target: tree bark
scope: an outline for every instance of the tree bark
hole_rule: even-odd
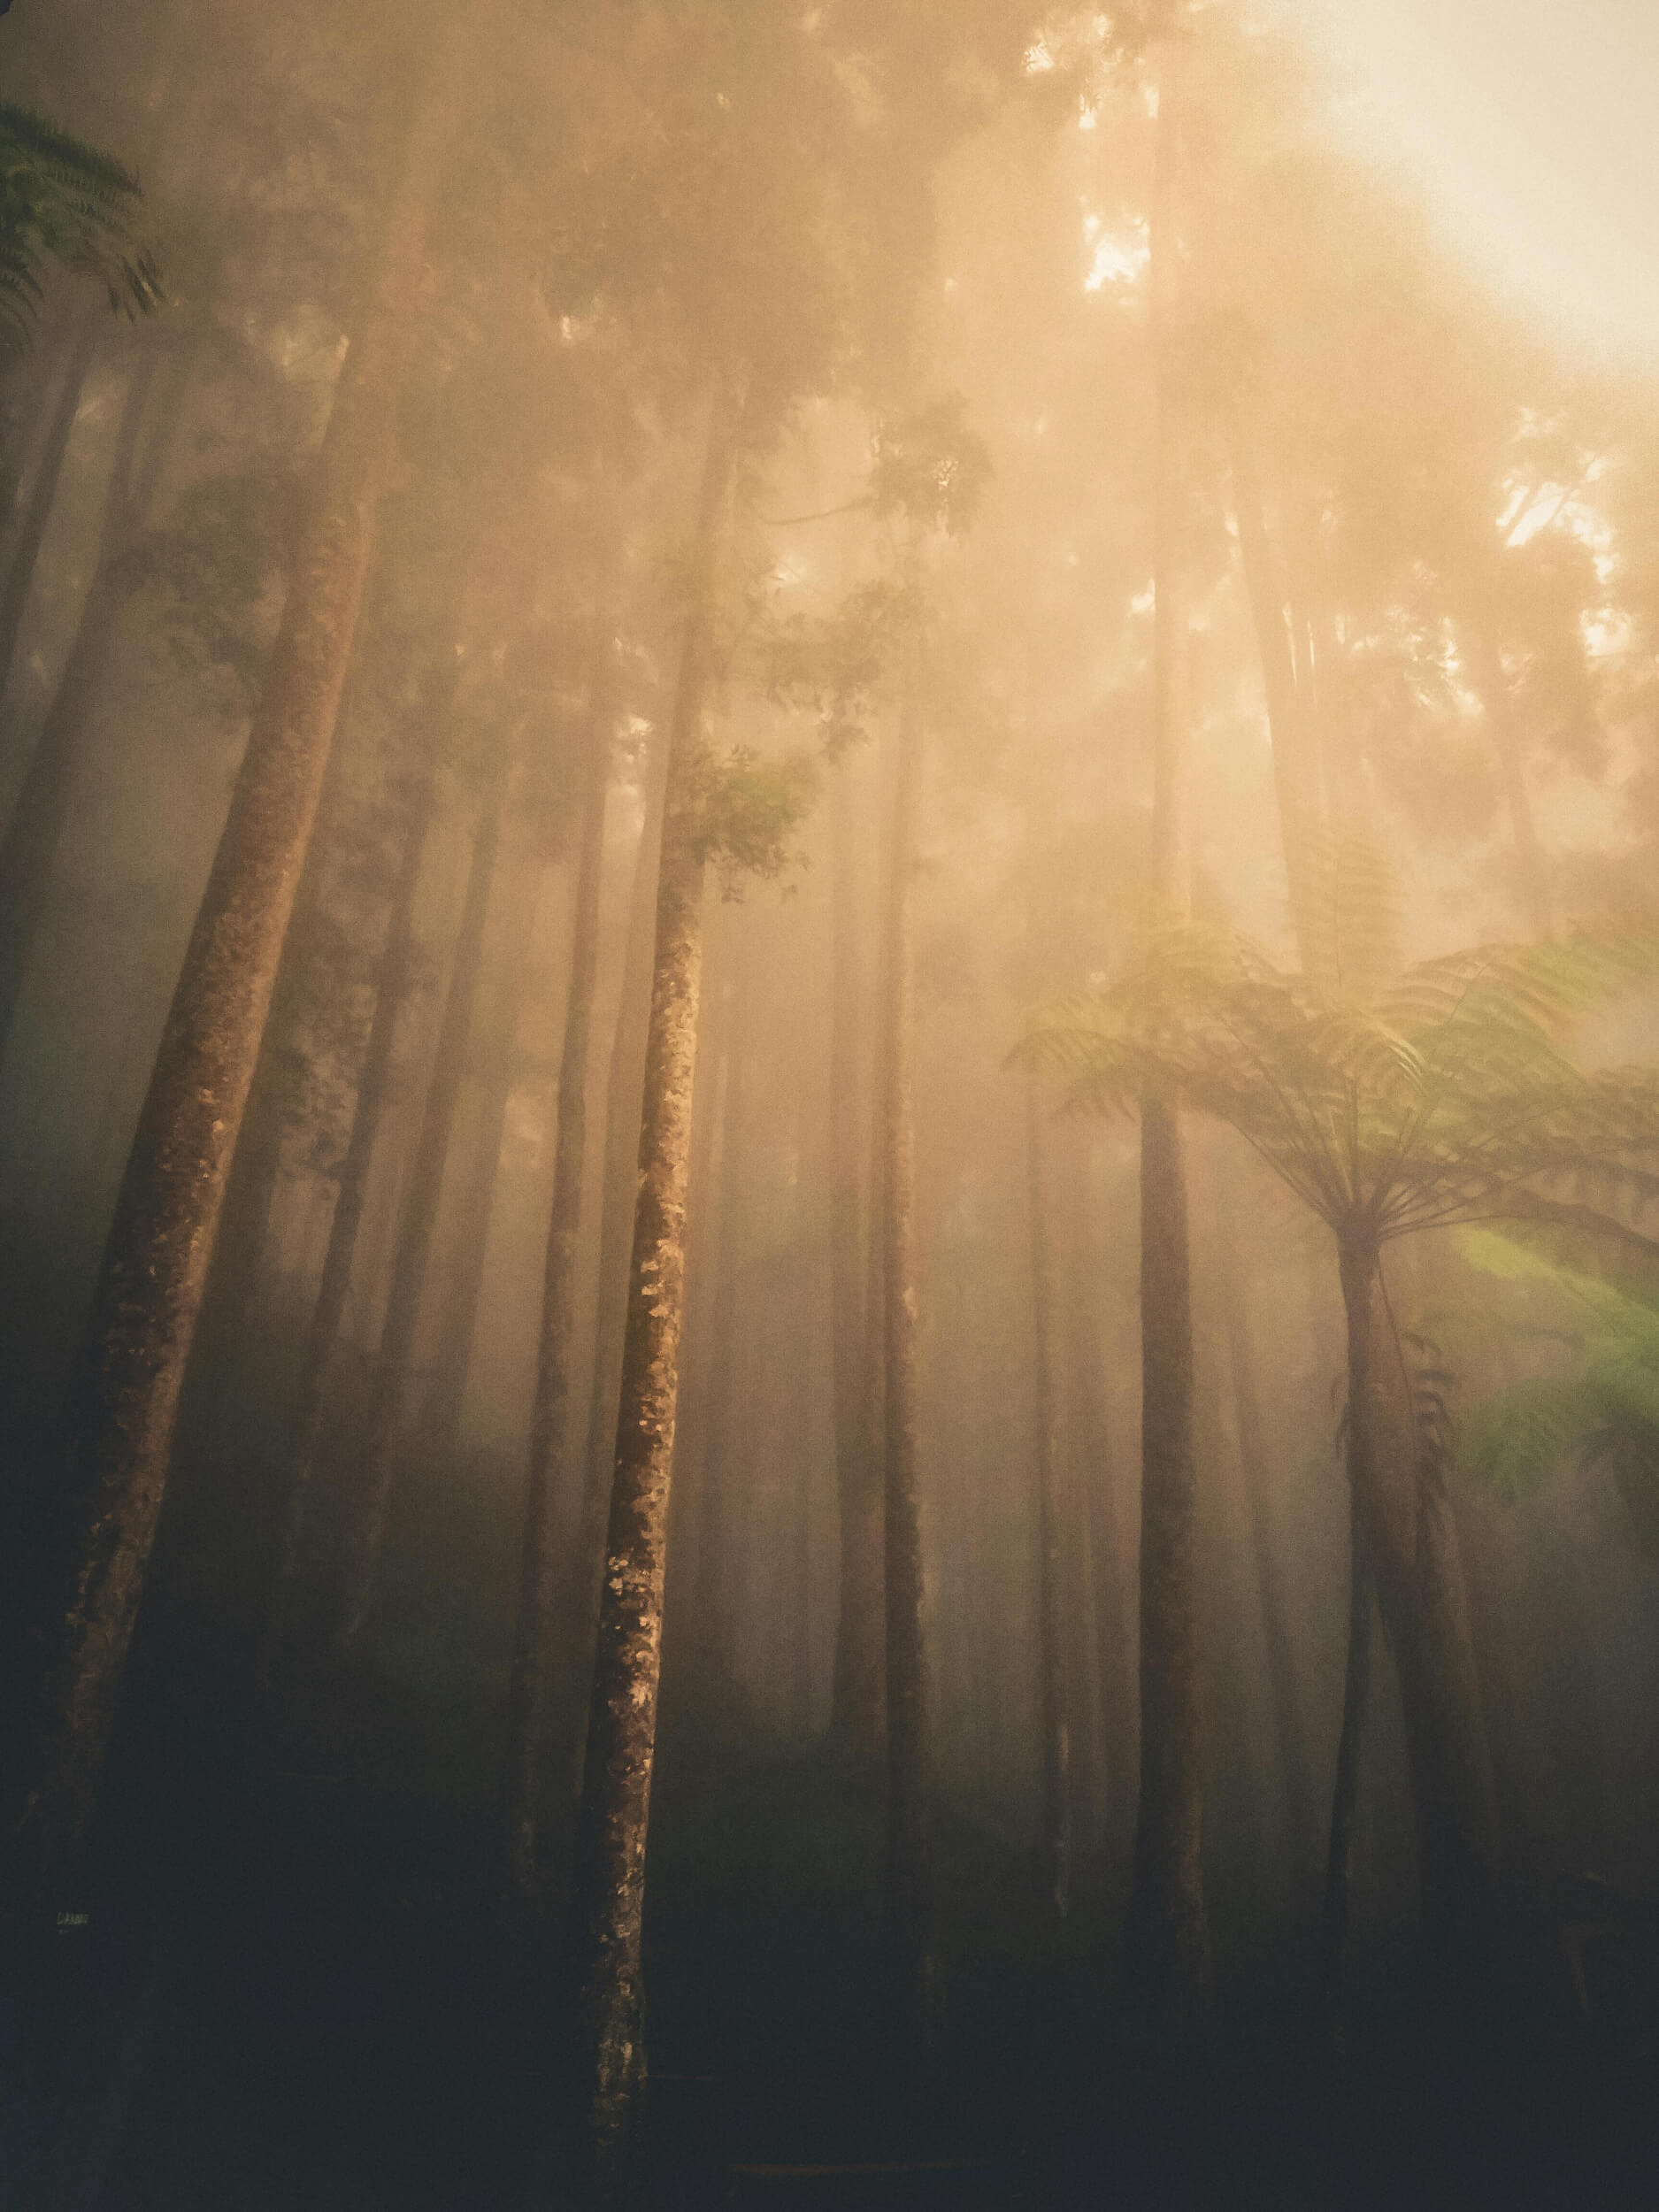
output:
[[[1033,1291],[1036,1490],[1039,1569],[1039,1702],[1042,1746],[1043,1847],[1047,1887],[1057,1916],[1065,1918],[1070,1904],[1072,1854],[1071,1757],[1061,1549],[1064,1520],[1060,1486],[1051,1280],[1040,1103],[1035,1079],[1027,1078],[1025,1103],[1028,1199]]]
[[[1159,2036],[1180,2036],[1204,2024],[1211,2001],[1210,1946],[1202,1882],[1202,1728],[1198,1666],[1196,1498],[1193,1396],[1194,1379],[1186,1178],[1179,1115],[1172,1099],[1154,1087],[1142,1098],[1141,1116],[1141,1280],[1142,1361],[1142,1496],[1140,1587],[1141,1787],[1125,1946],[1142,1985],[1149,2020]],[[1154,789],[1152,826],[1154,902],[1162,914],[1185,913],[1190,902],[1182,809],[1185,761],[1177,696],[1178,437],[1167,353],[1173,281],[1172,204],[1177,138],[1167,83],[1158,110],[1152,245],[1157,416],[1154,528]]]
[[[509,1683],[504,1787],[504,1831],[509,1887],[521,1902],[539,1902],[536,1870],[539,1789],[546,1756],[551,1677],[557,1647],[559,1569],[555,1546],[555,1502],[581,1463],[570,1450],[578,1256],[586,1167],[586,1104],[592,1009],[598,968],[603,835],[615,710],[615,656],[607,603],[602,603],[590,681],[583,794],[573,908],[569,984],[556,1100],[557,1133],[517,1606]]]
[[[833,1393],[839,1519],[840,1592],[832,1699],[831,1737],[856,1760],[873,1762],[879,1753],[882,1727],[882,1646],[881,1487],[879,1455],[874,1448],[869,1350],[858,1072],[859,1010],[864,998],[858,949],[854,822],[848,767],[844,764],[836,778],[833,805],[832,957],[833,966],[830,1061],[830,1203]]]
[[[444,1176],[467,1059],[510,776],[505,743],[476,829],[447,992],[395,1248],[388,1297],[357,1465],[353,1472],[338,1565],[340,1586],[334,1639],[342,1649],[361,1632],[375,1595],[393,1483],[399,1422],[407,1391]]]
[[[733,396],[722,387],[714,398],[699,504],[693,603],[687,618],[670,732],[626,1325],[582,1793],[578,1812],[572,1926],[579,1976],[581,2062],[592,2156],[601,2172],[612,2170],[630,2143],[646,2081],[641,1950],[645,1856],[661,1661],[662,1617],[683,1294],[685,1217],[701,969],[703,867],[698,837],[699,774],[718,677],[712,618],[738,445]]]
[[[247,1099],[301,864],[314,820],[366,573],[376,504],[393,456],[393,411],[424,260],[423,154],[431,153],[430,129],[418,137],[392,204],[371,296],[341,376],[319,462],[318,489],[227,818],[181,971],[116,1208],[69,1412],[64,1494],[74,1516],[65,1594],[46,1628],[42,1709],[19,1838],[37,1901],[68,1878],[88,1829],[165,1485],[182,1375],[195,1330],[232,1153]]]
[[[257,1671],[262,1688],[273,1686],[285,1660],[295,1581],[322,1431],[327,1388],[349,1294],[371,1166],[390,1090],[397,1027],[407,994],[415,941],[414,905],[437,801],[438,780],[432,754],[455,679],[447,668],[438,675],[440,698],[427,697],[419,741],[427,757],[410,811],[375,982],[374,1009],[359,1075],[324,1263],[303,1356],[296,1413],[296,1436]]]
[[[928,1743],[917,1425],[917,1302],[914,1202],[914,884],[920,807],[921,745],[914,647],[903,674],[897,728],[880,982],[882,1016],[880,1099],[883,1363],[883,1510],[887,1786],[887,1916],[906,2056],[913,2065],[932,2065],[943,2036],[943,1992],[938,1956],[927,1816]]]
[[[1410,1381],[1394,1337],[1376,1246],[1359,1233],[1340,1240],[1340,1254],[1348,1345],[1348,1460],[1354,1508],[1375,1577],[1381,1616],[1399,1677],[1416,1811],[1425,1931],[1435,1946],[1467,1936],[1483,1919],[1491,1897],[1491,1814],[1472,1655],[1463,1611],[1455,1526],[1442,1487],[1424,1471],[1417,1448]]]
[[[583,1505],[566,1608],[572,1624],[573,1660],[581,1666],[588,1661],[611,1486],[635,1209],[642,1089],[650,1010],[656,917],[666,787],[667,746],[654,741],[643,765],[644,810],[634,867],[627,937],[607,1079],[595,1355],[584,1466]]]
[[[313,829],[301,870],[246,1109],[232,1164],[192,1357],[192,1368],[243,1343],[261,1292],[273,1206],[281,1178],[288,1118],[285,1062],[293,1046],[342,826],[353,753],[354,696],[363,657],[355,645],[335,721],[342,739],[331,746]],[[376,618],[376,575],[371,572],[359,633],[372,631]],[[186,1408],[194,1385],[186,1379]]]
[[[73,339],[58,395],[0,590],[0,699],[9,686],[24,616],[87,379],[97,353],[102,329],[102,315],[90,310],[83,311]]]

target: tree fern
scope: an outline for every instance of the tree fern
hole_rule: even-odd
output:
[[[151,251],[134,230],[142,196],[138,181],[120,163],[26,109],[0,102],[0,353],[15,353],[27,344],[43,292],[43,275],[52,264],[91,275],[106,286],[111,307],[132,313],[150,311],[160,301],[160,276]]]
[[[1308,934],[1316,972],[1282,969],[1252,940],[1204,923],[1170,925],[1148,932],[1109,987],[1035,1016],[1015,1056],[1061,1076],[1074,1106],[1130,1109],[1148,1080],[1172,1082],[1193,1106],[1232,1124],[1296,1192],[1337,1231],[1363,1225],[1378,1243],[1417,1227],[1502,1215],[1511,1198],[1532,1215],[1562,1208],[1553,1186],[1586,1172],[1648,1183],[1659,1150],[1659,1078],[1649,1069],[1582,1072],[1570,1049],[1576,1025],[1659,971],[1659,927],[1647,919],[1582,926],[1544,945],[1488,944],[1393,971],[1394,901],[1381,862],[1333,841],[1308,875],[1321,916]]]
[[[1465,1424],[1466,1458],[1471,1471],[1506,1497],[1526,1494],[1572,1462],[1604,1461],[1609,1465],[1631,1513],[1638,1541],[1649,1556],[1659,1559],[1659,1290],[1629,1281],[1609,1282],[1554,1260],[1528,1235],[1476,1233],[1465,1238],[1465,1257],[1499,1279],[1544,1286],[1567,1303],[1576,1320],[1577,1371],[1563,1376],[1527,1379],[1501,1390],[1475,1409]]]

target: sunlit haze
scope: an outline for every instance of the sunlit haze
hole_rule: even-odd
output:
[[[1451,238],[1564,330],[1578,330],[1621,351],[1659,352],[1659,6],[1652,0],[1292,0],[1292,13],[1316,27],[1357,77],[1350,113],[1357,135],[1421,181]]]

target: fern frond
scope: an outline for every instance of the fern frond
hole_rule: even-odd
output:
[[[1402,898],[1397,873],[1385,846],[1363,823],[1350,823],[1331,827],[1313,824],[1303,828],[1293,894],[1293,918],[1299,942],[1306,949],[1310,981],[1322,998],[1368,1006],[1399,970],[1402,959]]]
[[[150,312],[161,303],[161,276],[150,249],[133,234],[142,196],[138,181],[116,158],[82,142],[27,109],[0,102],[0,291],[6,295],[0,314],[0,348],[15,350],[27,341],[42,290],[42,273],[52,264],[88,275],[105,285],[113,307],[134,314]]]
[[[1514,1384],[1484,1402],[1464,1419],[1463,1439],[1464,1465],[1499,1496],[1512,1500],[1529,1495],[1568,1464],[1602,1428],[1607,1408],[1601,1392],[1582,1378],[1535,1378]]]

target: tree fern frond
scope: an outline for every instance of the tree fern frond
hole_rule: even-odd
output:
[[[1364,823],[1353,822],[1327,828],[1317,824],[1303,828],[1293,902],[1293,921],[1309,964],[1309,979],[1322,997],[1359,1005],[1369,1004],[1401,967],[1402,902],[1398,877],[1386,849]]]
[[[92,276],[105,285],[114,306],[134,314],[151,311],[162,298],[159,272],[151,250],[132,231],[142,197],[137,180],[114,157],[77,139],[26,108],[0,102],[0,288],[7,294],[6,312],[0,315],[0,344],[15,350],[28,336],[45,267],[53,264]]]
[[[1532,1378],[1510,1386],[1484,1402],[1464,1419],[1463,1432],[1463,1463],[1469,1471],[1500,1496],[1514,1500],[1530,1494],[1580,1454],[1607,1409],[1600,1392],[1581,1378]]]

